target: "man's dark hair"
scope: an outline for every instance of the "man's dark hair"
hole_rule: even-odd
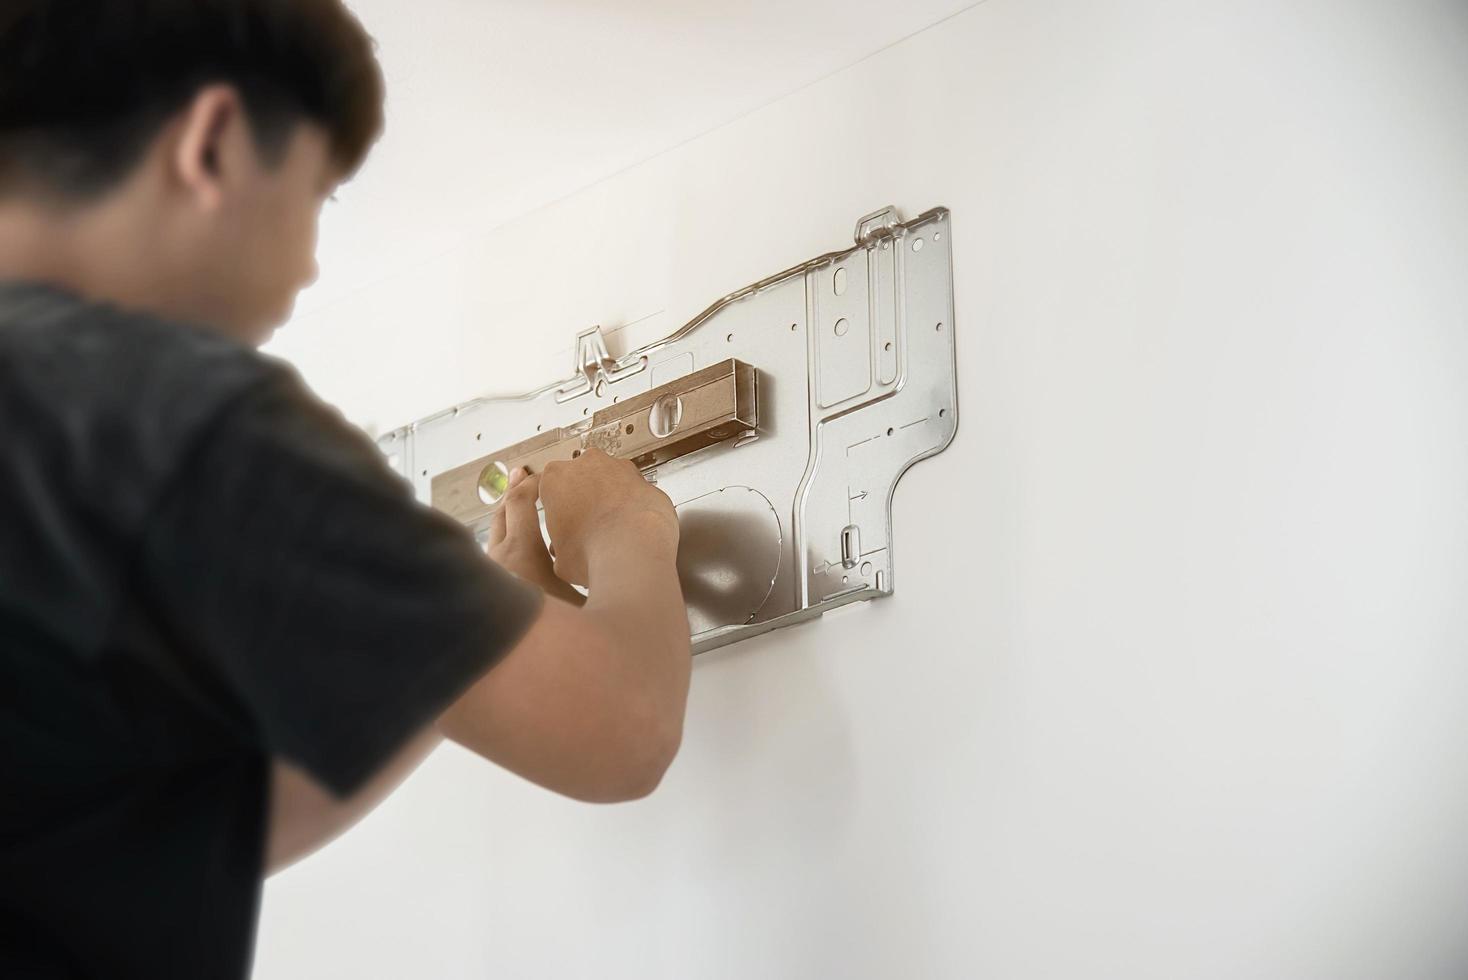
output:
[[[340,0],[0,0],[0,192],[17,185],[40,186],[73,200],[100,196],[129,175],[168,119],[184,108],[204,85],[229,82],[241,93],[257,144],[267,162],[278,163],[298,122],[310,120],[328,133],[334,158],[344,175],[356,172],[379,133],[383,123],[383,81],[371,38]]]

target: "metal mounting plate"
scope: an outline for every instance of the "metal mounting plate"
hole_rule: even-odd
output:
[[[574,454],[575,446],[606,445],[606,435],[634,418],[645,423],[666,390],[716,390],[702,385],[753,368],[758,403],[710,404],[699,422],[719,437],[682,442],[673,458],[648,450],[664,443],[639,442],[626,451],[678,505],[684,533],[680,561],[696,654],[809,619],[849,602],[891,595],[895,587],[890,504],[898,481],[911,465],[948,448],[958,424],[950,213],[939,207],[905,223],[891,207],[859,219],[854,247],[819,257],[729,295],[669,337],[616,359],[610,356],[599,329],[579,334],[575,376],[520,397],[478,399],[385,435],[379,443],[419,496],[481,530],[493,512],[492,496],[472,492],[499,457]],[[485,445],[509,447],[486,457]]]

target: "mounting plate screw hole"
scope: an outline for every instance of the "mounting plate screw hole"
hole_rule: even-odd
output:
[[[841,337],[846,336],[849,330],[849,323],[847,319],[843,318],[837,320],[834,330],[836,336]]]

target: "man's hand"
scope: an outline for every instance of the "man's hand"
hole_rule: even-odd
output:
[[[577,606],[584,604],[584,597],[556,574],[542,534],[537,508],[540,492],[540,477],[527,474],[517,467],[510,475],[509,487],[503,504],[494,516],[490,529],[488,553],[492,560],[526,582],[536,586],[549,595]]]
[[[554,550],[554,572],[561,580],[580,585],[588,585],[591,565],[602,551],[630,546],[647,555],[666,555],[670,562],[676,559],[680,529],[675,508],[666,493],[647,483],[633,462],[611,458],[599,449],[589,449],[572,462],[549,462],[539,482],[539,493],[545,507],[546,524]]]

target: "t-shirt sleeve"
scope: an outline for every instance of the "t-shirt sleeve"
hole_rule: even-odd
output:
[[[299,765],[337,795],[349,795],[384,765],[401,746],[431,723],[519,641],[541,609],[542,594],[489,561],[466,528],[419,503],[371,442],[306,392],[296,378],[282,375],[238,398],[210,427],[183,464],[148,525],[140,552],[141,583],[178,650],[222,682],[265,752]]]

